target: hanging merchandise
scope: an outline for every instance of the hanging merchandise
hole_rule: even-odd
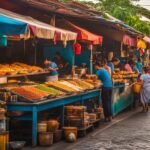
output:
[[[79,43],[75,43],[74,46],[75,55],[80,55],[81,53],[81,45]]]
[[[123,44],[126,45],[131,46],[135,46],[136,44],[136,40],[132,37],[131,37],[128,35],[124,35],[123,38]]]
[[[138,39],[137,42],[137,47],[141,49],[146,49],[147,46],[144,40]]]
[[[139,50],[140,54],[141,57],[144,53],[144,50],[140,48]]]
[[[7,36],[0,36],[0,46],[5,46],[6,48],[7,44]]]
[[[135,52],[136,57],[139,58],[140,56],[140,50],[138,48]]]

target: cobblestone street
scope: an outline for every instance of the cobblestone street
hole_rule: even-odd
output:
[[[63,141],[58,143],[54,144],[54,146],[47,148],[34,148],[34,150],[85,150],[150,150],[150,113],[144,114],[145,113],[135,112],[131,113],[133,112],[126,112],[128,113],[124,113],[119,116],[115,117],[115,118],[111,124],[103,124],[93,132],[89,134],[85,137],[83,138],[79,138],[77,143],[71,144],[73,143],[67,143]],[[27,150],[33,149],[31,148],[27,148]]]

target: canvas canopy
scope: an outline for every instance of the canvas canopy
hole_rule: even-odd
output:
[[[2,14],[10,18],[14,19],[18,21],[24,22],[24,23],[28,24],[28,30],[29,28],[28,32],[30,32],[30,35],[33,35],[39,38],[50,39],[66,41],[71,40],[75,40],[77,36],[77,34],[69,31],[58,28],[55,27],[45,23],[39,21],[28,16],[25,16],[14,13],[10,11],[6,10],[0,8],[0,14]]]
[[[6,36],[12,35],[16,35],[23,34],[25,33],[27,28],[27,24],[21,21],[18,21],[12,18],[5,16],[1,14],[0,15],[0,35],[8,35]]]
[[[56,21],[56,25],[59,27],[73,31],[73,32],[77,33],[77,40],[86,41],[90,41],[94,44],[102,44],[103,38],[102,36],[94,34],[74,24],[64,19],[63,19],[59,21]]]

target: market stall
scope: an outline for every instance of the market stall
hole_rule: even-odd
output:
[[[60,108],[62,117],[61,115],[60,121],[63,128],[64,124],[64,106],[70,104],[78,102],[82,105],[84,105],[84,101],[95,98],[96,97],[98,101],[98,107],[100,102],[100,90],[99,88],[101,85],[100,81],[93,82],[85,80],[77,79],[71,79],[65,80],[65,79],[55,82],[44,82],[40,80],[40,76],[36,81],[29,81],[30,77],[34,77],[38,75],[38,76],[49,73],[43,69],[44,68],[34,65],[29,65],[25,63],[17,62],[10,63],[0,64],[0,80],[1,84],[0,89],[0,100],[7,102],[7,106],[8,116],[12,120],[31,121],[32,125],[32,144],[33,146],[37,145],[37,134],[38,118],[39,112],[56,108]],[[31,19],[15,14],[2,10],[0,10],[1,13],[4,12],[4,16],[9,15],[9,18],[16,20],[22,21],[26,22],[26,28],[28,28],[27,32],[37,37],[51,39],[67,41],[68,40],[76,40],[76,34],[68,31],[59,29],[37,21],[33,19]],[[27,38],[26,33],[15,33],[15,37],[17,35],[24,34],[23,36],[21,35],[20,38]],[[14,111],[18,111],[20,115],[16,115],[12,116]],[[2,33],[5,35],[9,35],[14,36],[14,34],[9,34],[8,29],[6,33]],[[55,33],[59,34],[59,38],[57,37]],[[30,113],[26,116],[26,112]],[[45,32],[47,32],[46,36],[45,38]],[[33,36],[29,36],[30,38]]]
[[[112,93],[113,107],[112,105],[113,109],[113,113],[114,117],[116,115],[123,110],[133,105],[133,100],[134,102],[133,95],[133,91],[132,89],[133,83],[137,81],[138,74],[133,72],[121,71],[117,71],[113,73],[112,77],[114,81],[113,94]]]

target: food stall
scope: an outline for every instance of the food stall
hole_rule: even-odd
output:
[[[114,116],[118,114],[120,112],[128,107],[133,105],[133,92],[132,87],[134,82],[136,82],[138,75],[137,73],[124,71],[117,71],[113,73],[112,78],[114,82],[113,92],[112,96],[113,104],[112,108],[113,110],[113,114]]]
[[[84,80],[78,79],[70,79],[66,80],[64,79],[59,81],[53,82],[44,82],[39,79],[37,83],[37,81],[29,81],[28,79],[31,77],[49,73],[40,67],[35,65],[29,65],[25,63],[17,62],[12,62],[14,63],[0,64],[0,77],[1,81],[0,92],[0,99],[7,102],[7,108],[9,116],[12,120],[31,121],[32,125],[32,145],[35,146],[37,145],[37,129],[39,116],[38,118],[39,112],[56,108],[58,108],[61,110],[61,116],[60,120],[62,128],[64,124],[64,106],[70,104],[78,102],[83,105],[86,100],[96,97],[100,104],[100,90],[99,88],[101,85],[100,81],[95,82],[91,83],[91,81]],[[33,33],[29,31],[34,29],[34,35],[41,38],[46,36],[42,33],[48,32],[51,36],[47,35],[46,38],[50,39],[56,37],[58,33],[63,35],[58,40],[76,40],[76,34],[65,30],[61,30],[42,23],[35,20],[34,21],[30,18],[29,20],[19,15],[5,11],[4,10],[4,15],[8,15],[8,17],[13,19],[15,15],[15,20],[21,20],[27,23],[26,29],[27,27],[29,34]],[[19,112],[19,116],[18,114],[12,117],[11,116],[15,111]],[[2,33],[8,37],[8,29],[6,33]],[[19,32],[17,36],[21,37]],[[10,36],[15,34],[9,34]],[[68,37],[68,39],[65,38]]]

